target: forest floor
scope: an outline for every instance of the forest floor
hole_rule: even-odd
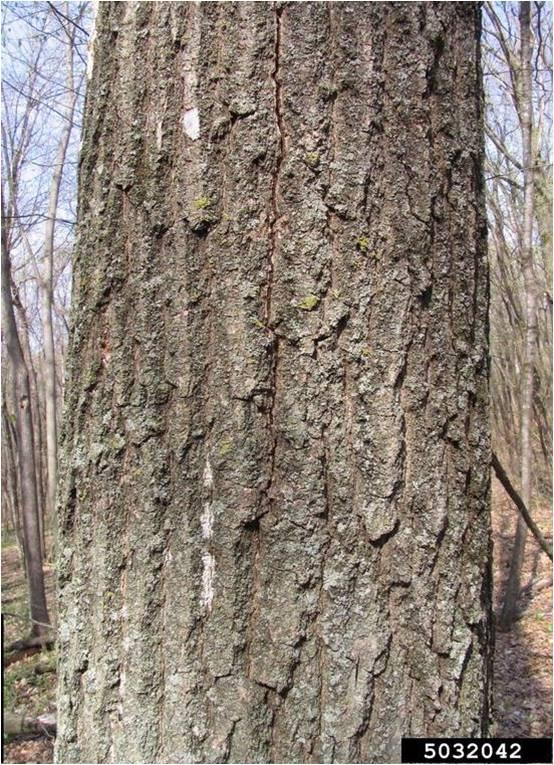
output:
[[[552,736],[552,578],[550,562],[529,533],[522,584],[524,595],[520,599],[521,615],[509,632],[497,632],[494,670],[495,726],[494,735],[502,738]],[[3,709],[28,716],[55,712],[55,651],[43,651],[10,665],[4,669]],[[2,612],[6,614],[4,621],[4,645],[25,636],[23,628],[27,605],[20,557],[14,540],[7,537],[2,546]],[[493,487],[494,584],[495,610],[499,609],[508,569],[517,515],[509,500],[495,480]],[[53,761],[53,739],[47,736],[31,735],[11,737],[4,742],[4,763],[49,763]],[[550,508],[546,505],[533,513],[537,524],[548,538],[552,540],[552,518]],[[54,576],[52,566],[46,566],[46,584],[49,603],[53,604]]]
[[[55,713],[56,679],[56,650],[43,650],[3,668],[2,710],[34,718],[39,715]],[[2,652],[3,658],[5,648],[15,641],[27,637],[26,625],[28,614],[28,600],[23,572],[22,560],[14,534],[2,534]],[[53,738],[47,735],[25,735],[8,737],[4,734],[2,761],[16,763],[53,763]],[[50,563],[44,566],[46,594],[51,616],[55,620],[52,610],[55,602],[54,570]]]
[[[509,632],[496,632],[494,675],[495,735],[499,737],[541,737],[552,736],[553,691],[552,638],[552,565],[530,532],[527,538],[525,558],[522,577],[522,594],[519,601],[520,617]],[[517,518],[517,512],[495,479],[493,483],[494,597],[495,612],[499,611],[502,601],[505,582],[509,568]],[[542,533],[552,544],[552,513],[548,503],[534,508],[533,517]]]

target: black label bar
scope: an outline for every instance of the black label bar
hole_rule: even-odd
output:
[[[518,738],[512,739],[496,738],[402,738],[402,763],[506,763],[536,764],[552,763],[552,738]]]

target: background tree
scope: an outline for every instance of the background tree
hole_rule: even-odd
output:
[[[493,429],[497,449],[513,474],[521,476],[521,494],[528,507],[532,508],[536,497],[551,495],[552,433],[552,328],[551,119],[552,63],[551,37],[546,31],[551,23],[551,8],[542,2],[499,5],[487,3],[484,41],[486,78],[488,82],[487,131],[488,200],[492,270],[492,393]],[[516,615],[527,526],[519,520],[500,624],[508,628]]]
[[[19,338],[12,301],[9,294],[11,281],[11,266],[9,258],[9,233],[3,225],[2,230],[2,286],[3,326],[7,357],[11,367],[13,386],[13,399],[16,405],[15,424],[15,438],[18,448],[19,481],[23,535],[24,558],[29,587],[29,606],[33,635],[40,635],[48,627],[49,619],[44,589],[38,501],[36,478],[34,433],[31,406],[31,393],[28,369]]]
[[[398,761],[401,735],[486,735],[489,715],[490,640],[489,473],[487,326],[488,290],[482,174],[482,108],[479,62],[479,7],[474,3],[324,4],[101,3],[99,9],[83,140],[71,347],[60,515],[60,671],[58,761]]]
[[[45,529],[52,521],[56,479],[57,406],[62,396],[62,362],[66,333],[65,308],[69,295],[69,259],[74,213],[73,193],[78,136],[74,128],[79,118],[87,32],[80,24],[85,23],[88,4],[4,3],[2,7],[2,43],[5,63],[2,74],[2,152],[3,164],[2,185],[3,273],[5,277],[2,297],[6,314],[2,362],[5,385],[3,399],[3,455],[7,460],[2,492],[21,541],[27,565],[35,572],[29,577],[31,616],[36,620],[48,622],[42,579],[42,559],[47,552]],[[24,417],[27,431],[24,438],[19,418]],[[39,602],[41,615],[34,611]],[[25,413],[20,407],[25,400]]]

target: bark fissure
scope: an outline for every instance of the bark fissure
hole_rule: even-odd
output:
[[[486,366],[474,362],[486,354],[483,289],[485,252],[470,200],[480,194],[459,151],[475,153],[474,53],[471,42],[477,10],[470,4],[305,3],[104,3],[99,6],[97,55],[87,103],[79,247],[75,270],[74,315],[80,318],[71,345],[62,472],[62,506],[71,523],[62,524],[60,638],[65,664],[60,674],[58,759],[69,761],[262,762],[397,761],[401,735],[483,735],[486,690],[475,679],[487,661],[487,643],[470,627],[481,620],[486,636],[488,607],[481,590],[487,530]],[[202,592],[203,554],[214,585]],[[457,679],[469,643],[473,647],[457,693]],[[446,42],[439,56],[432,52],[437,29]],[[86,573],[94,562],[101,575],[94,583]],[[96,91],[108,81],[111,99]]]
[[[267,487],[265,491],[271,506],[271,491],[274,478],[277,443],[275,417],[280,339],[277,332],[277,328],[273,326],[272,305],[276,260],[278,248],[280,214],[279,205],[279,186],[285,151],[285,135],[284,131],[281,76],[282,17],[284,8],[277,6],[274,11],[275,36],[274,53],[274,68],[271,75],[274,89],[274,115],[277,138],[276,156],[272,179],[270,203],[271,207],[269,226],[269,254],[265,311],[265,323],[271,335],[270,352],[271,356],[270,373],[270,387],[268,413],[268,424],[271,441],[269,474]]]
[[[274,110],[275,128],[277,136],[277,144],[275,166],[272,175],[272,182],[270,202],[271,208],[269,227],[269,243],[270,249],[268,267],[266,304],[266,316],[267,324],[271,329],[271,321],[273,289],[278,232],[278,225],[280,216],[278,199],[280,179],[285,150],[285,140],[282,96],[281,73],[282,17],[284,10],[283,6],[274,9],[275,33],[274,58],[274,68],[271,74],[274,91]]]

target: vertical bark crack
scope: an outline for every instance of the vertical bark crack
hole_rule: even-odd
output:
[[[274,68],[271,75],[274,88],[274,111],[277,140],[277,147],[275,165],[272,178],[271,193],[271,206],[269,226],[269,254],[265,308],[265,323],[271,334],[271,345],[270,398],[268,410],[268,423],[271,440],[270,463],[269,477],[266,492],[269,502],[274,473],[277,441],[275,431],[276,382],[279,353],[279,339],[272,325],[272,303],[276,252],[277,248],[278,226],[280,215],[278,200],[281,169],[283,161],[285,148],[283,117],[282,88],[280,77],[281,57],[281,32],[283,8],[276,6],[275,11],[275,29]]]
[[[276,137],[277,137],[275,163],[272,173],[268,230],[269,254],[267,269],[264,314],[264,324],[270,334],[270,342],[268,350],[270,356],[269,389],[267,409],[267,423],[270,441],[269,466],[269,474],[266,485],[262,490],[266,506],[260,510],[258,517],[248,527],[251,534],[252,577],[251,596],[252,607],[248,620],[247,632],[249,636],[247,646],[252,646],[255,636],[254,632],[259,610],[258,593],[260,586],[260,560],[262,553],[260,518],[270,510],[272,501],[271,494],[274,478],[277,444],[275,426],[276,386],[279,351],[279,338],[272,324],[272,304],[276,253],[278,245],[278,226],[281,215],[278,201],[280,177],[285,149],[283,118],[282,87],[280,78],[281,56],[281,27],[284,8],[276,5],[274,11],[275,36],[274,47],[274,63],[271,75],[274,93],[274,113]],[[248,647],[248,676],[258,682],[253,676],[250,652]]]

